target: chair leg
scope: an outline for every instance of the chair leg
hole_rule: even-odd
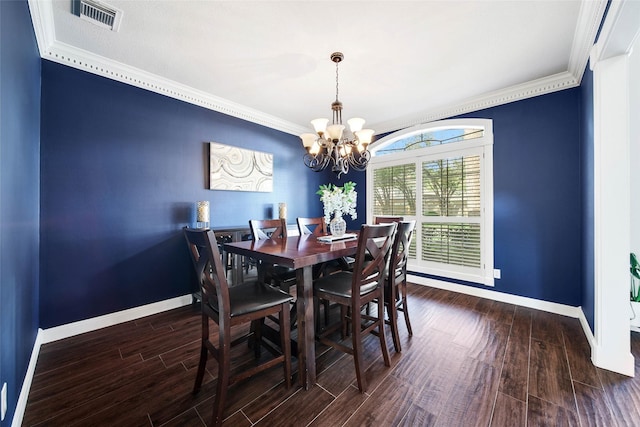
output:
[[[322,330],[320,318],[320,313],[319,309],[320,307],[320,303],[319,298],[318,298],[314,296],[313,302],[314,304],[314,319],[316,335],[320,334]],[[326,317],[326,312],[325,315]]]
[[[390,358],[388,350],[386,343],[384,328],[385,323],[384,318],[384,298],[381,296],[378,300],[378,321],[379,337],[384,360],[385,366],[390,366]]]
[[[208,356],[208,349],[206,345],[206,340],[208,340],[209,331],[208,330],[208,321],[209,323],[208,316],[202,315],[202,332],[200,357],[194,386],[193,393],[196,393],[200,390],[203,379]]]
[[[264,327],[264,318],[263,318],[252,322],[252,326],[256,325],[255,326],[254,333],[254,349],[255,359],[259,359],[261,355],[262,337],[262,331]]]
[[[355,317],[351,321],[352,331],[351,335],[352,339],[353,352],[358,388],[361,393],[366,392],[367,388],[366,377],[365,379],[363,368],[363,351],[361,331],[360,311],[353,308],[351,310]]]
[[[341,339],[344,340],[349,334],[349,316],[350,316],[349,312],[350,310],[346,307],[342,305],[340,305],[340,310],[341,334]]]
[[[221,332],[220,343],[219,347],[218,374],[216,393],[213,411],[213,425],[217,426],[221,426],[224,419],[224,413],[226,397],[230,378],[230,346],[223,343],[224,340],[222,330]]]
[[[290,308],[288,303],[283,303],[279,319],[280,321],[280,332],[281,346],[284,358],[284,373],[285,385],[288,390],[291,386],[291,352],[290,329]]]
[[[330,316],[330,302],[325,300],[323,301],[324,307],[325,327],[329,325],[330,321],[329,314]]]
[[[406,326],[408,331],[408,335],[411,336],[413,335],[409,317],[407,302],[407,294],[406,281],[405,281],[400,285],[401,287],[402,309],[404,315]]]
[[[399,336],[398,327],[398,318],[397,307],[394,300],[390,301],[385,301],[385,306],[386,306],[392,333],[393,342],[396,353],[402,352]]]

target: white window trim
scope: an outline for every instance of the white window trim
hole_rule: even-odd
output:
[[[379,165],[392,166],[406,163],[411,160],[419,164],[424,161],[434,157],[441,157],[443,153],[450,155],[455,155],[456,151],[464,152],[477,151],[483,154],[481,171],[482,201],[483,215],[481,221],[482,238],[481,259],[482,267],[478,269],[448,266],[446,273],[438,263],[427,263],[423,261],[409,260],[407,268],[411,271],[416,272],[487,285],[494,286],[494,257],[493,160],[493,132],[492,119],[450,119],[414,126],[391,134],[371,144],[369,149],[372,155],[371,161],[366,173],[366,180],[367,188],[373,188],[373,166]],[[475,128],[484,129],[484,135],[480,138],[440,145],[421,150],[376,156],[376,152],[398,140],[423,132],[442,130],[452,128]],[[368,191],[367,196],[366,209],[367,221],[371,224],[373,217],[373,191]],[[416,196],[416,207],[422,206],[421,191]],[[416,174],[417,181],[421,182],[422,167],[417,167]],[[405,215],[405,219],[416,219],[419,225],[425,219]],[[417,249],[419,254],[421,249],[421,239],[416,238]]]

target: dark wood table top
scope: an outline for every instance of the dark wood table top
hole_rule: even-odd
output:
[[[273,264],[277,264],[297,269],[352,255],[356,252],[358,242],[357,238],[342,240],[331,243],[319,241],[316,236],[310,235],[289,237],[284,239],[272,239],[266,240],[225,243],[225,251],[251,257]]]

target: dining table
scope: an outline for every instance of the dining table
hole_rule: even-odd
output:
[[[296,285],[297,353],[300,385],[307,391],[316,381],[316,365],[313,290],[313,266],[344,257],[353,256],[357,250],[357,232],[356,236],[330,242],[319,240],[319,236],[309,235],[303,235],[284,238],[275,238],[263,240],[225,243],[223,248],[230,253],[253,258],[258,261],[258,265],[273,265],[277,264],[295,269],[296,273]],[[264,281],[264,269],[258,267],[258,280]]]

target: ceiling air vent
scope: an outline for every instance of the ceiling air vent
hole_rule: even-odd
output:
[[[79,14],[80,18],[86,20],[104,28],[105,28],[118,32],[122,15],[122,11],[112,6],[93,0],[79,0]]]

